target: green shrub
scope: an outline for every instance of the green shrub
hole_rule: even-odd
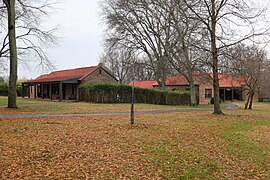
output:
[[[0,91],[7,91],[8,89],[8,83],[4,82],[0,82]]]
[[[82,100],[99,103],[131,103],[131,95],[132,87],[127,85],[119,84],[105,84],[101,83],[95,84],[85,83],[80,86],[80,100]],[[187,92],[181,92],[163,91],[155,89],[134,88],[135,100],[136,103],[160,104],[163,105],[190,105],[190,94]]]
[[[6,82],[0,82],[0,96],[7,96],[8,94],[8,83]],[[17,95],[20,96],[22,95],[22,88],[21,84],[18,83],[17,86]]]
[[[7,96],[8,92],[8,83],[6,82],[0,82],[0,95],[3,96]]]

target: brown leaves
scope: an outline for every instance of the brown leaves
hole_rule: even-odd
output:
[[[211,115],[207,112],[192,112],[149,115],[136,115],[135,125],[131,126],[129,122],[129,116],[121,116],[79,117],[75,118],[69,117],[26,119],[1,119],[0,124],[0,171],[2,179],[112,179],[176,179],[187,178],[202,179],[215,178],[244,179],[269,178],[269,172],[265,169],[270,168],[270,158],[266,157],[263,162],[267,168],[261,167],[262,163],[256,161],[256,155],[251,153],[247,154],[250,158],[246,158],[245,154],[241,154],[241,146],[250,141],[242,142],[241,137],[247,137],[266,153],[269,154],[270,150],[269,138],[270,114],[268,110],[250,111],[237,110],[226,112],[227,116],[217,116]],[[231,139],[226,139],[222,134],[229,131],[229,135],[236,136]],[[121,105],[114,110],[120,110]],[[254,127],[249,131],[247,127]],[[113,110],[110,106],[108,111]]]
[[[3,174],[3,178],[21,178],[26,177],[39,178],[43,177],[58,178],[91,178],[136,177],[140,174],[138,169],[143,169],[143,165],[138,160],[139,153],[137,149],[132,149],[132,140],[127,135],[133,136],[131,132],[146,127],[137,125],[133,127],[125,123],[125,118],[121,117],[113,118],[113,120],[107,120],[107,117],[100,117],[99,121],[88,118],[73,118],[41,119],[15,120],[4,120],[4,124],[1,128],[1,139],[3,139],[1,148],[3,153],[0,160],[6,164]],[[15,135],[13,129],[18,129]],[[27,129],[26,132],[21,130]]]

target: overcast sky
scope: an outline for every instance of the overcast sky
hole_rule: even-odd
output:
[[[100,9],[99,4],[99,0],[63,0],[62,3],[57,5],[57,12],[51,16],[54,22],[60,24],[60,29],[58,32],[58,36],[62,37],[59,40],[58,45],[48,50],[48,54],[51,60],[54,65],[56,70],[62,69],[73,68],[97,65],[99,61],[100,54],[102,53],[102,36],[104,28],[102,27],[100,18],[99,17]],[[41,69],[36,69],[36,64],[30,64],[30,69],[20,66],[19,69],[19,78],[26,77],[27,79],[36,77],[46,72],[39,71]]]
[[[59,24],[60,28],[57,35],[61,37],[58,43],[58,45],[48,50],[48,54],[56,70],[81,67],[92,66],[97,65],[99,61],[99,57],[103,51],[102,43],[103,39],[102,37],[104,30],[99,15],[100,11],[99,0],[61,0],[62,2],[57,5],[56,9],[56,13],[52,14],[51,17],[54,24]],[[29,68],[25,68],[20,65],[18,74],[19,78],[26,77],[27,79],[34,78],[42,74],[46,73],[36,68],[37,64],[31,63]],[[268,2],[268,0],[261,1],[255,0],[257,2]]]

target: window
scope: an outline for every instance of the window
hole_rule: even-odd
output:
[[[205,98],[212,98],[212,89],[205,89]]]
[[[102,75],[102,71],[103,70],[99,69],[99,75]]]

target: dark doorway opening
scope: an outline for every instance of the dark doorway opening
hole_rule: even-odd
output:
[[[62,84],[63,88],[62,86],[63,95],[63,99],[66,99],[66,84]]]
[[[242,93],[241,89],[227,88],[221,88],[219,91],[220,98],[223,102],[226,101],[231,101],[235,100],[242,101]]]

